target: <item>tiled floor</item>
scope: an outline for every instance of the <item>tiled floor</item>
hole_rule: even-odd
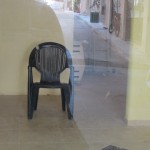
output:
[[[125,109],[126,80],[126,72],[120,71],[120,72],[113,74],[108,75],[94,74],[85,75],[81,83],[75,86],[75,109],[74,120],[68,120],[66,113],[61,111],[61,104],[59,96],[40,96],[39,101],[38,109],[35,113],[33,119],[29,121],[26,114],[27,103],[26,96],[0,96],[0,150],[100,150],[104,147],[111,145],[119,146],[131,150],[150,150],[150,127],[127,127],[124,121]]]

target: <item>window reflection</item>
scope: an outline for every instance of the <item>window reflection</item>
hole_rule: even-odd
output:
[[[148,54],[149,45],[147,41],[149,34],[148,36],[149,17],[144,15],[150,10],[144,5],[145,1],[143,0],[100,0],[100,5],[98,13],[99,19],[97,22],[91,22],[91,12],[95,12],[89,8],[93,4],[93,0],[78,0],[70,1],[65,0],[59,1],[54,0],[48,3],[57,13],[58,19],[60,22],[66,43],[71,43],[73,51],[72,52],[73,61],[75,68],[75,92],[75,99],[82,99],[82,96],[86,97],[89,101],[94,94],[100,97],[104,97],[112,104],[117,103],[123,107],[122,110],[125,110],[126,91],[127,85],[128,63],[131,63],[133,59],[131,55],[136,51],[134,57],[139,56],[144,56]],[[115,11],[116,14],[115,18],[118,15],[119,32],[114,30],[110,35],[109,29],[112,17]],[[109,101],[113,99],[113,97],[120,97],[117,95],[121,95],[121,99],[116,102]],[[117,85],[113,82],[118,80]],[[85,87],[88,91],[88,92],[84,90]],[[83,100],[86,106],[86,101]],[[116,23],[112,21],[113,25]],[[124,113],[122,112],[122,118]],[[110,12],[113,10],[114,12]]]

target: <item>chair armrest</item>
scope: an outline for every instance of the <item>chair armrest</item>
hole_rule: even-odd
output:
[[[67,58],[68,66],[72,66],[72,58],[70,53],[67,49],[66,52]]]
[[[70,65],[69,68],[70,68],[70,72],[69,85],[70,89],[69,87],[70,91],[70,102],[69,103],[70,111],[73,117],[74,107],[74,66]]]
[[[74,66],[70,66],[69,69],[70,67],[70,73],[69,84],[71,92],[72,97],[74,100]]]
[[[69,66],[70,70],[70,74],[69,83],[70,81],[73,86],[74,84],[74,66],[72,65]]]

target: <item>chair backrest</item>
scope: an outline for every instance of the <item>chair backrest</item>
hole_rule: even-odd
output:
[[[62,45],[57,43],[51,42],[48,42],[40,44],[39,45],[38,47],[33,49],[30,55],[29,62],[29,66],[34,67],[41,73],[41,81],[46,82],[60,82],[60,73],[64,71],[66,67],[67,69],[68,67],[68,63],[67,52],[66,48]]]

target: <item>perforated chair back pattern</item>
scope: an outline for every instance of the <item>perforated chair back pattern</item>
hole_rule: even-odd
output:
[[[67,67],[68,69],[67,51],[65,47],[59,44],[53,43],[54,42],[50,42],[48,43],[40,44],[38,48],[34,48],[33,51],[33,53],[31,53],[29,61],[30,66],[35,67],[41,74],[41,82],[60,82],[60,73],[64,71]]]

